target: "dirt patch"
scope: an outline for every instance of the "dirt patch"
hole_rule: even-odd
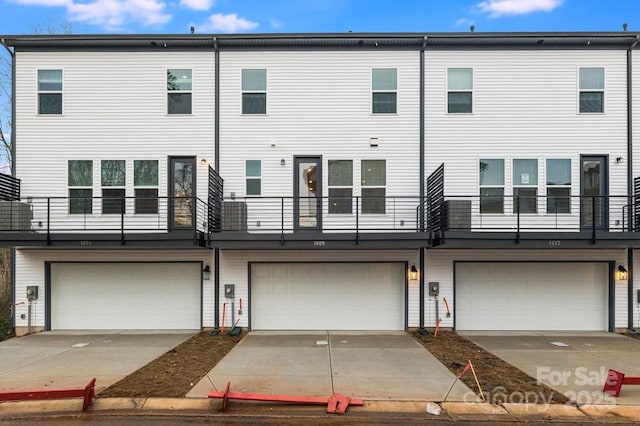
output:
[[[116,383],[99,393],[98,397],[184,397],[194,385],[204,377],[242,338],[246,333],[237,336],[221,335],[212,336],[209,331],[203,331]]]
[[[424,336],[415,331],[411,335],[430,352],[455,375],[461,374],[470,359],[473,365],[484,393],[492,403],[517,402],[543,403],[550,401],[554,403],[567,403],[568,399],[562,394],[541,384],[520,370],[452,331],[440,331],[437,337],[429,336]],[[472,373],[469,371],[462,376],[460,380],[479,395],[478,389]]]

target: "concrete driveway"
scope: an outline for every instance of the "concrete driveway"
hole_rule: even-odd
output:
[[[618,370],[629,376],[640,376],[640,340],[612,333],[596,332],[475,332],[459,332],[475,343],[547,385],[564,394],[578,404],[605,404],[636,405],[640,404],[640,386],[623,386],[620,397],[616,398],[601,393],[609,368]]]
[[[454,382],[454,376],[432,355],[406,333],[402,332],[379,333],[345,332],[329,332],[281,333],[251,332],[188,393],[187,397],[206,397],[210,390],[223,390],[227,382],[231,381],[231,390],[237,392],[284,394],[310,396],[328,396],[335,392],[345,395],[370,400],[413,401],[440,401]],[[475,395],[464,384],[457,382],[447,401],[477,401]]]
[[[172,331],[89,331],[59,331],[45,332],[12,339],[0,343],[0,390],[54,389],[86,386],[91,378],[96,377],[96,392],[102,390],[138,369],[194,335],[197,331]]]

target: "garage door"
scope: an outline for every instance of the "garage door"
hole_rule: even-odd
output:
[[[201,270],[200,263],[52,263],[51,268],[51,328],[60,330],[65,329],[199,329],[201,325]]]
[[[608,263],[456,263],[455,286],[456,329],[464,330],[608,330]]]
[[[257,330],[404,330],[404,309],[405,265],[401,263],[290,263],[288,264],[251,264],[251,311],[252,329]]]

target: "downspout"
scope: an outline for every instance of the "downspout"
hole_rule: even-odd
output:
[[[15,82],[16,78],[15,52],[10,49],[4,38],[0,38],[0,43],[10,55],[12,60],[11,73],[12,82],[11,83],[11,123],[11,173],[14,178],[16,174],[15,163],[15,154],[16,122],[15,118],[16,114],[15,101]],[[16,264],[16,249],[12,247],[11,252],[11,301],[12,305],[11,314],[11,322],[12,332],[15,332],[16,322],[15,312],[16,294],[16,278],[15,274]]]
[[[633,123],[632,104],[633,96],[632,51],[640,41],[640,35],[636,35],[636,39],[627,50],[627,160],[627,193],[630,200],[633,193]],[[633,278],[633,266],[634,248],[627,248],[628,290],[628,328],[633,328],[634,306],[634,295],[633,289],[634,285]],[[633,216],[631,209],[629,209],[628,216],[628,224],[631,229]]]
[[[215,70],[214,83],[214,106],[215,110],[214,117],[214,167],[217,173],[219,173],[219,145],[220,101],[219,91],[220,83],[219,73],[220,69],[219,60],[220,54],[217,42],[217,38],[213,37],[214,53],[214,66]],[[214,250],[214,326],[217,330],[220,324],[220,311],[219,307],[220,303],[220,249],[216,247]]]
[[[425,77],[424,73],[425,63],[425,53],[427,38],[425,35],[420,51],[419,78],[420,85],[419,92],[419,111],[420,115],[419,122],[419,158],[420,200],[420,231],[424,233],[425,227],[425,213],[424,209],[425,201],[425,141],[425,107],[424,103],[425,89]],[[425,320],[424,321],[425,314],[425,247],[420,247],[419,260],[419,298],[419,328],[424,330]]]

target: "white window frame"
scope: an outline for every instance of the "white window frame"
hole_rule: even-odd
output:
[[[565,157],[563,158],[545,158],[545,171],[544,182],[546,191],[545,192],[547,206],[545,209],[545,213],[553,215],[570,215],[573,209],[572,206],[573,172],[572,168],[574,163],[570,157]],[[569,185],[550,185],[547,178],[549,170],[548,165],[548,160],[565,160],[569,161],[569,175],[570,181]],[[568,203],[569,211],[565,212],[549,212],[548,209],[550,196],[549,193],[549,189],[568,189]]]
[[[535,189],[535,211],[531,212],[527,211],[520,212],[520,214],[538,214],[539,210],[539,204],[538,200],[540,181],[540,160],[537,158],[513,158],[511,162],[512,186],[512,204],[513,202],[512,210],[514,214],[518,214],[518,208],[516,198],[516,189]],[[516,176],[515,172],[516,168],[515,163],[520,160],[535,161],[536,163],[536,184],[516,184]]]
[[[259,117],[268,115],[268,111],[269,109],[268,104],[269,94],[268,96],[269,80],[269,70],[265,67],[261,68],[257,67],[253,67],[249,68],[240,68],[240,114],[243,116],[255,116]],[[265,90],[243,90],[242,86],[243,76],[243,70],[260,70],[264,71],[265,75]],[[244,113],[244,94],[265,94],[265,109],[264,113]]]
[[[590,115],[605,114],[606,96],[606,67],[599,65],[595,65],[593,66],[581,66],[577,68],[577,110],[578,114],[583,115]],[[603,85],[602,89],[582,89],[580,83],[580,70],[583,69],[602,69],[603,75]],[[602,111],[598,111],[592,112],[587,111],[583,112],[580,108],[581,102],[581,93],[602,93]]]
[[[445,107],[445,111],[447,115],[470,115],[474,114],[475,110],[475,68],[468,66],[451,66],[446,68],[445,72],[446,74],[446,86]],[[470,70],[471,74],[471,90],[453,89],[449,89],[449,70],[453,69],[461,69]],[[449,112],[449,93],[471,93],[471,111],[467,112]]]
[[[184,116],[193,115],[193,107],[194,103],[193,100],[194,96],[193,91],[194,73],[192,68],[166,68],[165,79],[167,78],[170,71],[173,70],[188,70],[191,75],[191,90],[180,90],[182,89],[173,90],[169,89],[167,80],[165,83],[167,94],[167,115],[172,116]],[[169,109],[170,102],[169,99],[172,94],[191,94],[189,113],[185,113],[171,112]]]
[[[44,68],[36,70],[36,107],[37,115],[42,116],[57,116],[64,115],[64,70],[61,68]],[[40,90],[39,86],[40,82],[39,75],[40,71],[60,71],[61,75],[61,79],[60,83],[61,85],[61,90]],[[40,94],[48,95],[46,94],[59,94],[61,98],[61,104],[60,113],[40,113]]]
[[[361,215],[383,215],[387,213],[386,203],[387,199],[387,191],[386,191],[388,182],[387,173],[388,163],[387,159],[366,158],[360,160],[360,205],[359,207]],[[383,161],[385,168],[385,185],[366,185],[363,182],[364,161]],[[384,189],[383,203],[384,211],[380,212],[367,212],[363,211],[364,201],[365,200],[364,189]]]
[[[94,160],[76,159],[67,160],[67,186],[68,190],[69,202],[68,215],[81,215],[83,214],[88,215],[93,215],[93,193],[94,171]],[[70,185],[69,178],[70,161],[87,161],[91,162],[91,181],[90,185],[82,185],[74,186]],[[89,211],[83,212],[72,212],[71,203],[72,199],[77,197],[71,197],[71,190],[88,190],[91,194],[90,199],[88,202]]]
[[[329,202],[328,203],[328,214],[335,215],[352,215],[353,211],[354,177],[354,161],[351,159],[332,159],[327,161],[327,182],[328,194],[327,194]],[[331,170],[330,163],[337,161],[349,161],[351,164],[351,185],[330,185],[331,178],[330,177]],[[331,196],[330,194],[332,189],[350,189],[351,193],[349,197],[350,203],[349,212],[332,212],[331,209],[332,207],[330,202],[331,200]]]
[[[159,214],[159,170],[160,164],[158,160],[150,159],[137,159],[133,160],[132,179],[133,184],[134,206],[134,214],[139,215],[155,215]],[[156,164],[156,185],[136,185],[136,170],[135,165],[137,161],[154,161]],[[138,197],[135,190],[153,190],[156,189],[156,196],[155,200],[156,204],[156,212],[138,212],[138,200],[154,200],[144,197]]]
[[[245,197],[262,197],[263,192],[263,188],[262,184],[263,182],[263,161],[260,159],[257,160],[253,159],[247,159],[244,161],[245,165]],[[247,161],[255,161],[259,162],[260,166],[260,176],[248,176],[247,171]],[[248,180],[258,180],[260,184],[260,194],[248,194]]]
[[[372,115],[379,116],[391,116],[398,115],[398,106],[399,90],[398,86],[399,76],[399,71],[397,67],[372,67],[370,71],[371,106],[370,110]],[[375,70],[395,70],[396,74],[395,85],[395,90],[379,89],[374,89],[373,86],[374,77],[373,75]],[[384,93],[391,94],[391,93],[395,94],[395,112],[374,112],[374,103],[373,99],[375,93],[386,94]]]
[[[488,158],[484,157],[482,158],[477,158],[476,160],[477,172],[476,176],[477,176],[479,200],[478,201],[478,211],[480,215],[504,215],[506,206],[505,204],[506,188],[507,162],[505,158],[494,158],[496,157]],[[480,164],[482,160],[498,160],[502,161],[503,167],[502,185],[486,184],[480,184]],[[492,189],[490,188],[502,189],[502,212],[482,212],[482,197],[481,192],[483,188]]]
[[[106,215],[119,214],[126,213],[126,206],[127,202],[126,198],[127,170],[127,164],[126,160],[118,159],[104,159],[100,161],[100,190],[102,205],[101,209],[101,213]],[[103,163],[107,161],[113,161],[124,162],[124,181],[123,185],[105,185],[102,180],[103,167]],[[123,212],[105,212],[105,199],[104,190],[123,190],[125,199],[121,207]]]

